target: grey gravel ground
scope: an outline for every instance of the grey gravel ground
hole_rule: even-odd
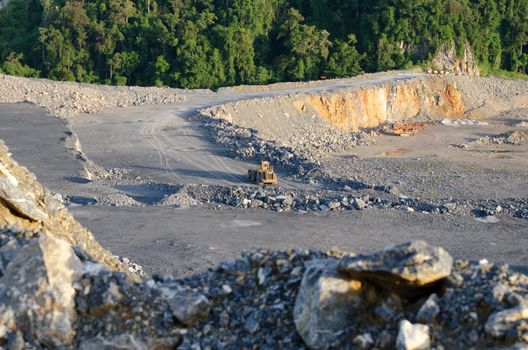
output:
[[[380,249],[389,244],[416,239],[422,239],[435,245],[442,245],[456,258],[478,260],[484,258],[517,266],[528,266],[526,251],[528,245],[527,224],[525,219],[504,218],[497,223],[483,223],[473,218],[449,215],[410,214],[399,211],[374,210],[319,214],[280,213],[250,210],[236,210],[178,209],[165,207],[117,208],[90,206],[79,206],[69,208],[76,219],[91,230],[102,244],[116,254],[129,257],[143,266],[148,271],[162,274],[188,275],[216,265],[223,260],[236,258],[240,251],[260,247],[273,250],[295,248],[326,250],[336,247],[343,251],[368,251]]]

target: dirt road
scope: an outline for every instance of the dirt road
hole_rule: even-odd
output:
[[[389,77],[382,77],[367,81],[357,81],[325,84],[313,87],[233,94],[228,93],[188,95],[186,101],[175,105],[167,105],[132,107],[112,110],[92,115],[86,115],[72,119],[73,129],[79,138],[84,152],[95,163],[106,168],[128,168],[133,170],[133,175],[161,183],[230,184],[238,184],[245,183],[247,169],[254,166],[253,164],[228,158],[222,148],[210,142],[202,130],[198,128],[196,123],[189,121],[188,117],[199,109],[229,102],[302,92],[325,91],[358,86],[370,83],[380,83],[411,79],[421,75],[408,73]],[[284,185],[296,186],[291,179],[281,178]]]

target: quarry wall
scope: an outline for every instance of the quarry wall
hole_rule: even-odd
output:
[[[256,132],[260,137],[294,147],[315,130],[328,130],[329,127],[335,130],[338,134],[376,127],[387,122],[401,122],[417,118],[440,119],[448,118],[453,119],[462,118],[466,109],[462,94],[455,81],[448,78],[422,76],[405,80],[393,80],[389,82],[364,84],[359,87],[342,88],[331,91],[292,94],[268,98],[234,102],[206,109],[201,113],[216,118],[220,118]]]

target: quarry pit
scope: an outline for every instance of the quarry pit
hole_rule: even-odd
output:
[[[272,249],[297,248],[371,250],[407,239],[423,239],[448,248],[454,256],[477,260],[485,257],[523,267],[528,265],[525,252],[528,211],[528,143],[526,139],[528,116],[528,82],[465,76],[432,76],[410,72],[390,72],[367,75],[350,79],[227,88],[218,91],[141,88],[115,88],[0,77],[1,114],[0,134],[16,160],[28,167],[43,184],[59,195],[76,218],[92,231],[101,244],[116,254],[138,261],[148,272],[171,273],[181,277],[210,267],[256,245]],[[268,159],[279,168],[279,186],[265,189],[246,183],[246,172],[259,161]],[[411,137],[398,137],[382,132],[386,123],[432,121],[424,130]],[[518,135],[512,143],[506,141],[511,133]]]

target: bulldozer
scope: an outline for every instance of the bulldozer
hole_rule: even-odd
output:
[[[270,165],[269,161],[262,161],[260,165],[257,165],[256,169],[248,169],[248,180],[252,183],[262,185],[272,185],[277,184],[277,177],[275,172],[273,166]]]

